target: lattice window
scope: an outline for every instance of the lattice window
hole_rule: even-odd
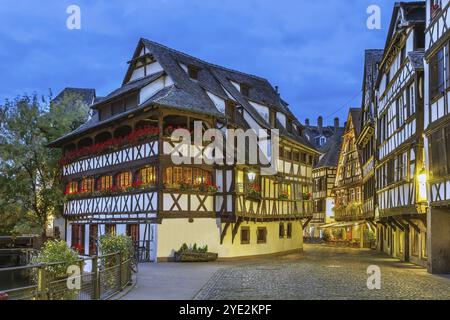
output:
[[[139,172],[138,177],[140,181],[141,182],[145,185],[155,185],[156,183],[156,169],[154,166],[151,166],[140,169]]]
[[[103,176],[98,179],[97,184],[97,188],[99,191],[106,190],[112,188],[113,183],[112,180],[112,176],[108,175],[107,176]]]
[[[131,186],[132,184],[132,177],[131,172],[121,172],[123,173],[119,173],[116,178],[116,184],[117,188],[121,189],[125,189]]]

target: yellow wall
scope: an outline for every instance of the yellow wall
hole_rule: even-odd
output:
[[[302,227],[300,221],[292,221],[292,239],[283,238],[279,239],[279,222],[269,222],[263,223],[245,222],[240,225],[245,226],[250,228],[250,244],[241,245],[240,236],[240,230],[237,232],[234,243],[232,243],[232,224],[228,229],[227,234],[222,245],[220,245],[220,237],[221,229],[224,225],[220,226],[217,219],[206,218],[204,219],[194,219],[194,223],[189,223],[187,219],[166,219],[158,226],[157,237],[157,254],[158,258],[163,260],[169,257],[173,257],[175,251],[179,249],[183,243],[190,245],[195,243],[199,246],[207,245],[210,252],[219,253],[219,258],[233,258],[277,253],[302,249],[303,244]],[[267,227],[267,242],[264,244],[257,244],[257,239],[256,235],[258,227]],[[287,228],[287,222],[285,222],[285,231]]]

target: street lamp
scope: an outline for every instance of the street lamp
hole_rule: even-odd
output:
[[[418,197],[419,202],[427,202],[427,173],[424,167],[423,167],[417,177],[418,185]]]
[[[256,173],[252,172],[248,172],[247,175],[250,182],[254,182],[256,178]]]

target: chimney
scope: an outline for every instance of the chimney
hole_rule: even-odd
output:
[[[310,126],[310,122],[309,118],[306,118],[305,121],[305,126]]]
[[[321,116],[319,116],[317,121],[319,132],[322,133],[323,131],[323,117]]]
[[[275,90],[278,95],[279,93],[279,86],[275,86]]]
[[[339,119],[337,116],[334,120],[334,126],[336,132],[339,127]]]

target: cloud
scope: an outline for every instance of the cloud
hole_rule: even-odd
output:
[[[295,114],[302,120],[306,117],[317,118],[319,111],[325,116],[335,112],[361,89],[364,54],[364,48],[380,48],[384,46],[386,31],[394,1],[381,0],[383,31],[371,31],[366,28],[366,8],[374,2],[367,0],[346,1],[338,0],[311,1],[285,0],[272,1],[266,0],[192,0],[188,1],[178,0],[96,1],[80,0],[75,3],[80,6],[82,14],[82,29],[70,31],[65,27],[67,6],[76,2],[68,0],[33,2],[22,0],[3,0],[0,15],[2,26],[0,30],[0,73],[6,75],[0,79],[0,101],[22,93],[35,91],[45,93],[52,87],[54,93],[67,86],[92,87],[97,89],[99,95],[105,95],[120,85],[126,69],[126,64],[133,52],[138,39],[144,37],[160,42],[208,61],[265,77],[280,87],[282,95],[290,104]],[[351,106],[358,106],[361,99],[355,98]],[[346,108],[337,114],[345,119]]]

